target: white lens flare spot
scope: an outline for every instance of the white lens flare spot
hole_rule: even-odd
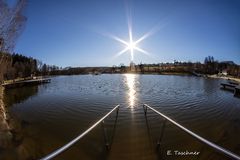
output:
[[[133,42],[129,42],[128,44],[128,48],[131,50],[135,49],[136,48],[136,44]]]
[[[137,51],[143,53],[147,55],[148,55],[150,54],[146,51],[142,49],[138,46],[137,45],[146,38],[147,38],[147,36],[141,37],[137,40],[135,42],[133,39],[132,28],[131,24],[130,26],[131,22],[128,27],[129,31],[128,35],[130,40],[126,41],[114,35],[107,33],[109,34],[103,34],[106,36],[110,37],[110,38],[115,40],[121,43],[126,46],[126,47],[115,55],[115,57],[117,57],[123,54],[124,53],[130,53],[131,57],[131,61],[133,61],[134,57],[134,53],[136,53],[133,51]]]
[[[115,40],[125,45],[125,48],[117,53],[114,57],[116,58],[116,57],[120,56],[125,53],[129,53],[131,57],[131,61],[133,61],[134,57],[135,51],[142,53],[146,55],[150,55],[147,51],[139,47],[139,43],[143,41],[147,38],[151,36],[157,32],[166,25],[165,23],[160,26],[159,24],[151,29],[150,31],[146,33],[142,36],[134,41],[132,27],[131,15],[130,12],[127,14],[128,32],[128,38],[130,38],[126,41],[114,35],[107,33],[109,34],[103,34],[106,36],[110,37],[110,38]]]

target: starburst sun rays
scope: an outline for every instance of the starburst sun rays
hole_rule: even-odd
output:
[[[131,59],[132,62],[134,58],[134,54],[138,52],[139,54],[139,52],[149,56],[151,54],[145,50],[139,47],[140,42],[141,42],[150,36],[151,36],[157,32],[167,24],[166,22],[164,23],[162,23],[163,21],[161,21],[154,27],[149,31],[144,34],[139,38],[135,40],[133,37],[132,26],[131,13],[128,7],[127,17],[128,33],[128,40],[124,40],[115,35],[108,33],[103,34],[103,31],[101,34],[110,38],[114,40],[119,42],[125,46],[125,48],[120,51],[119,52],[115,54],[114,58],[120,56],[125,53],[130,53]],[[163,19],[165,22],[166,18],[165,20]]]
[[[144,54],[148,55],[151,53],[149,53],[143,49],[138,46],[141,41],[142,41],[150,35],[150,32],[146,34],[137,40],[135,41],[134,42],[133,37],[131,27],[129,27],[129,34],[128,32],[129,39],[130,40],[126,41],[114,35],[108,34],[109,37],[125,45],[125,48],[117,53],[115,56],[117,57],[125,53],[130,53],[131,57],[131,61],[133,61],[134,57],[134,53],[136,53],[133,51],[138,51]]]

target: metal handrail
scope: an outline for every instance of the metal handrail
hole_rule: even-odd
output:
[[[108,117],[113,111],[117,109],[117,113],[120,105],[118,105],[116,106],[103,117],[95,123],[85,131],[81,134],[72,140],[71,141],[60,148],[56,150],[50,154],[40,159],[41,160],[47,160],[51,159],[60,154],[66,150],[74,144],[79,140],[89,133],[92,130],[103,121],[104,121],[104,119]]]
[[[211,147],[217,151],[226,155],[237,160],[240,160],[240,156],[239,156],[232,152],[224,148],[209,141],[193,132],[181,125],[167,116],[158,111],[146,104],[144,104],[142,105],[147,107],[146,108],[144,111],[146,115],[147,108],[148,108],[152,110],[156,113],[163,117],[167,120],[169,121],[179,128],[186,132],[192,136],[196,138],[200,141],[206,144]]]

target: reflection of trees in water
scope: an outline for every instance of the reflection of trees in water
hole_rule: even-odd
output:
[[[38,86],[27,86],[25,87],[9,89],[6,89],[5,92],[4,102],[6,106],[11,106],[16,103],[20,103],[26,100],[30,97],[36,95],[38,91]]]
[[[32,130],[31,125],[30,123],[24,120],[17,119],[16,117],[10,117],[8,114],[7,108],[4,107],[4,114],[6,114],[7,115],[5,119],[6,124],[7,128],[3,130],[2,131],[0,127],[0,159],[6,159],[10,160],[13,159],[13,160],[17,159],[21,160],[26,159],[36,159],[40,156],[41,152],[40,150],[40,146],[38,142],[34,137],[33,132],[29,132],[29,130]],[[5,90],[4,94],[4,98],[0,100],[4,99],[4,104],[1,105],[4,106],[10,106],[16,103],[20,103],[26,100],[30,97],[34,95],[38,92],[38,86],[28,86],[30,87],[17,88],[13,89]],[[3,98],[3,93],[2,96]],[[25,129],[28,128],[30,129]]]

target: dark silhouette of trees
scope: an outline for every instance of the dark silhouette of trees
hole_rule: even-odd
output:
[[[10,60],[11,58],[11,63],[7,70],[7,73],[4,74],[4,78],[7,79],[14,79],[19,77],[20,78],[29,77],[33,75],[36,75],[37,71],[37,60],[30,57],[27,57],[20,54],[14,54],[10,55],[9,53]]]
[[[141,62],[139,65],[140,71],[142,73],[144,73],[144,66]]]
[[[120,64],[120,72],[123,73],[127,72],[127,68],[124,64]]]
[[[116,72],[117,68],[116,64],[115,66],[114,64],[111,68],[111,72],[114,73]]]
[[[4,74],[6,74],[11,65],[11,60],[12,62],[11,55],[6,53],[0,52],[0,84],[1,84],[4,78]]]
[[[218,67],[217,69],[218,65],[218,62],[214,60],[214,57],[213,56],[209,56],[207,57],[206,57],[204,61],[205,67],[205,73],[208,74],[217,74],[218,72]]]
[[[43,75],[47,75],[48,69],[47,65],[44,63],[42,67],[41,72]]]

